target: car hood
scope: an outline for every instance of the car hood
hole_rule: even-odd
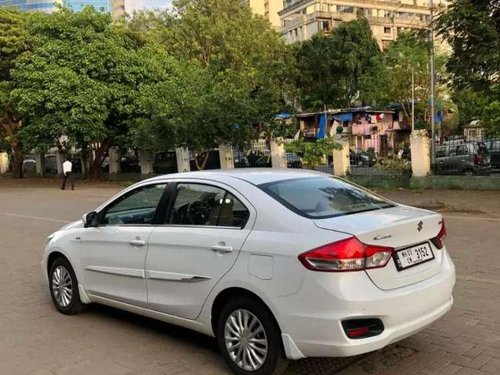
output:
[[[75,221],[65,225],[58,230],[61,231],[78,228],[82,228],[84,227],[83,222],[82,220],[79,220]]]

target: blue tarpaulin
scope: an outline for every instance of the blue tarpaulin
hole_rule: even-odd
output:
[[[349,113],[338,113],[333,115],[333,118],[337,121],[342,122],[346,121],[347,122],[352,121],[353,117],[352,112],[347,112]]]
[[[278,120],[282,120],[287,119],[292,117],[292,114],[291,114],[287,112],[283,112],[274,116],[274,119]]]
[[[434,122],[437,124],[439,124],[443,122],[444,121],[444,117],[443,112],[442,110],[438,110],[435,114],[434,118]]]
[[[326,134],[327,122],[327,116],[326,114],[322,114],[320,117],[318,133],[317,132],[316,138],[319,139],[325,138]]]

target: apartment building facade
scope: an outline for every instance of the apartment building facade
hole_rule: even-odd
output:
[[[284,4],[283,0],[247,0],[253,12],[256,14],[264,16],[271,24],[275,29],[279,31],[281,27],[281,23],[279,13],[283,8]]]
[[[56,8],[58,4],[72,9],[75,11],[80,11],[86,6],[93,6],[96,10],[100,10],[106,12],[110,12],[110,7],[109,0],[0,0],[0,6],[7,7],[15,7],[23,11],[39,11],[48,13],[53,12]]]
[[[374,36],[383,50],[389,43],[397,38],[397,35],[401,32],[428,28],[430,20],[430,8],[428,0],[402,0],[398,1],[392,0],[284,0],[284,8],[279,12],[282,34],[288,43],[310,39],[314,34],[321,32],[328,34],[340,23],[356,19],[359,11],[368,19]]]
[[[125,1],[123,0],[111,0],[111,12],[113,21],[117,21],[121,19],[125,16],[126,12],[125,7]]]

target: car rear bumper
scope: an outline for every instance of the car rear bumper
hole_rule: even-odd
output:
[[[341,278],[333,279],[338,276],[326,273],[318,277],[306,278],[300,292],[296,295],[273,300],[278,316],[278,321],[284,335],[284,345],[288,358],[295,359],[305,357],[339,357],[356,355],[380,349],[387,345],[403,339],[421,330],[441,317],[449,311],[453,304],[452,292],[455,282],[455,268],[447,253],[443,260],[442,269],[440,273],[431,278],[408,286],[387,291],[377,288],[364,272],[344,273]],[[385,328],[381,334],[369,338],[357,339],[348,338],[342,326],[342,320],[353,319],[376,318],[382,320]]]

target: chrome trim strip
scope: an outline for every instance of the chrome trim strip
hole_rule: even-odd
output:
[[[144,270],[140,269],[136,269],[118,268],[114,267],[92,266],[86,266],[85,270],[93,272],[108,274],[115,275],[130,277],[135,278],[140,278],[144,279],[145,277]]]
[[[146,271],[146,279],[158,280],[171,281],[192,282],[203,281],[212,279],[209,277],[197,275],[184,274],[168,272],[152,271]]]

